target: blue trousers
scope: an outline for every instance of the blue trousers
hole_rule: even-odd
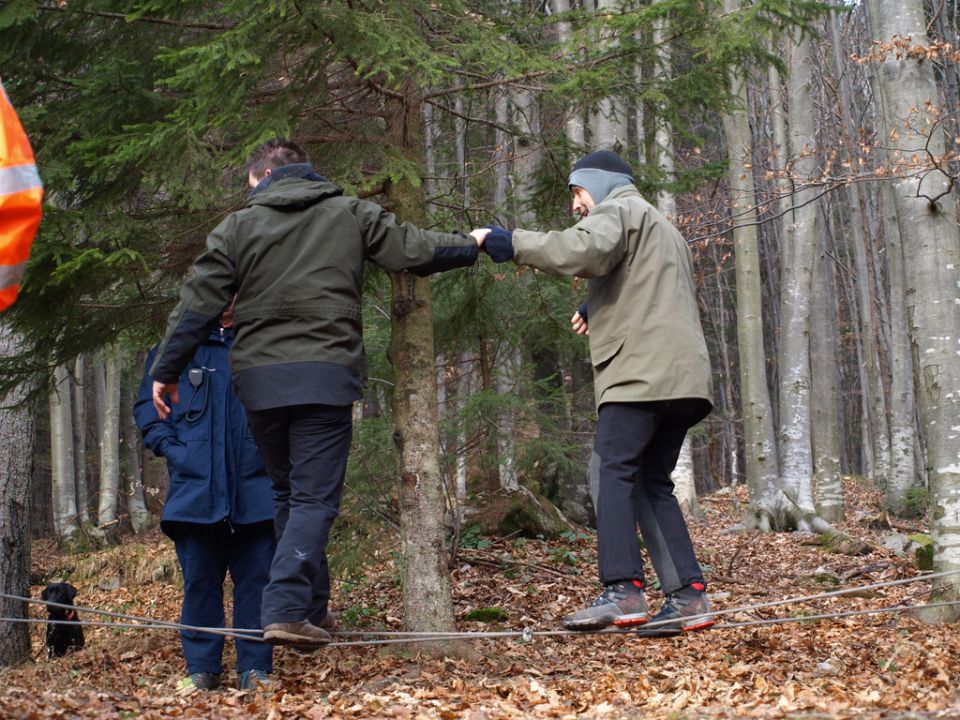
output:
[[[268,522],[230,526],[226,521],[209,525],[177,522],[167,523],[184,576],[184,597],[181,616],[182,624],[209,627],[225,627],[223,584],[228,570],[234,585],[232,626],[238,628],[260,628],[262,590],[267,583],[275,545],[272,523]],[[222,653],[226,637],[193,631],[181,631],[181,640],[189,674],[204,672],[222,674]],[[272,647],[260,641],[236,640],[237,673],[253,669],[272,672]]]
[[[311,404],[247,411],[248,422],[265,466],[271,477],[274,497],[274,523],[277,536],[277,548],[270,570],[269,582],[263,592],[262,625],[308,620],[317,625],[326,614],[330,595],[330,581],[326,552],[326,546],[332,524],[338,513],[352,435],[352,407]]]
[[[673,493],[674,485],[670,476],[675,467],[688,428],[702,417],[672,413],[670,402],[605,403],[599,409],[594,451],[599,457],[599,496],[596,503],[597,517],[599,576],[603,584],[633,579],[644,580],[644,566],[637,534],[638,523],[664,589],[668,592],[704,580],[679,503]]]

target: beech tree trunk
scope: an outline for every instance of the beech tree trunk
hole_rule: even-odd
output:
[[[147,508],[144,491],[142,465],[141,461],[142,453],[140,442],[140,434],[135,424],[131,410],[136,400],[132,387],[128,387],[122,391],[123,400],[121,409],[122,419],[122,442],[127,458],[126,486],[127,506],[133,531],[138,534],[148,529],[151,524],[151,516]]]
[[[838,353],[835,334],[834,309],[834,293],[831,286],[832,261],[827,254],[825,234],[821,227],[819,242],[814,260],[811,299],[811,326],[815,329],[810,336],[811,372],[811,407],[813,462],[815,478],[815,504],[818,514],[829,522],[841,521],[844,516],[844,501],[840,455],[840,433],[837,398],[837,363]]]
[[[0,593],[25,597],[30,597],[30,481],[32,476],[34,453],[34,414],[26,402],[29,387],[25,384],[13,392],[0,398]],[[0,623],[0,666],[13,666],[30,658],[29,625],[22,623]],[[8,357],[19,353],[19,338],[6,326],[0,323],[0,356]],[[26,602],[0,598],[0,618],[26,618],[28,614]]]
[[[731,89],[738,105],[723,116],[724,135],[729,163],[728,178],[731,195],[731,206],[736,266],[737,331],[740,359],[739,363],[743,413],[746,474],[751,496],[751,517],[745,522],[767,531],[781,526],[784,500],[778,485],[778,461],[771,403],[766,378],[766,358],[764,349],[761,294],[755,193],[751,169],[744,164],[750,162],[751,135],[747,113],[747,96],[744,72],[733,69],[730,74]],[[736,9],[736,0],[725,0],[724,9],[730,13]]]
[[[81,353],[77,358],[74,366],[73,421],[76,497],[76,501],[79,520],[82,525],[89,525],[90,521],[89,495],[87,465],[87,416],[85,398],[85,364],[84,357]]]
[[[816,513],[813,494],[813,466],[810,407],[810,303],[813,261],[817,243],[816,222],[817,208],[810,183],[814,182],[817,169],[816,154],[816,124],[811,84],[810,35],[805,33],[792,46],[788,87],[790,118],[788,139],[793,181],[796,187],[792,196],[792,207],[783,220],[791,225],[790,232],[784,233],[781,262],[781,330],[779,379],[781,486],[794,505],[788,512],[794,516],[796,527],[804,532],[813,529],[811,519]]]
[[[874,64],[878,83],[884,144],[892,148],[887,157],[904,254],[905,298],[930,492],[930,519],[935,572],[960,570],[960,374],[960,305],[957,301],[960,254],[960,238],[950,180],[929,162],[943,156],[945,148],[938,111],[938,95],[931,64],[893,54]],[[871,36],[879,42],[888,41],[895,35],[911,38],[913,43],[928,44],[923,6],[919,0],[867,0]],[[934,598],[960,599],[960,586],[954,576],[934,581]],[[926,610],[925,618],[939,621],[960,619],[960,606]],[[927,148],[928,156],[916,149]]]
[[[104,411],[99,443],[100,455],[100,480],[98,510],[98,525],[102,530],[115,525],[118,519],[117,514],[118,495],[120,486],[120,427],[119,416],[120,412],[121,368],[119,358],[115,350],[111,349],[105,353]]]
[[[78,530],[74,459],[72,412],[72,390],[69,370],[64,366],[56,366],[49,395],[51,438],[51,457],[53,512],[54,529],[61,540],[70,540]]]

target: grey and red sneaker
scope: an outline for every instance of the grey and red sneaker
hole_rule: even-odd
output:
[[[648,609],[642,583],[636,580],[608,584],[597,600],[591,606],[565,616],[562,621],[565,628],[572,630],[598,630],[612,625],[618,627],[628,627],[644,624],[648,619]]]
[[[715,616],[711,614],[711,607],[703,583],[696,582],[667,595],[663,605],[657,614],[650,619],[654,626],[641,628],[637,632],[638,637],[673,637],[682,633],[706,629],[715,624]]]

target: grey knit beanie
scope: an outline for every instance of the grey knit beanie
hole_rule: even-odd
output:
[[[635,183],[630,166],[615,153],[611,151],[605,150],[590,153],[575,164],[568,180],[568,187],[581,187],[588,191],[596,204],[602,202],[612,190],[622,186]]]

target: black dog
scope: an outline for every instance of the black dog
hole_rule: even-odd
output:
[[[45,641],[48,658],[61,657],[69,651],[83,647],[85,642],[82,627],[78,624],[66,624],[62,621],[67,621],[71,623],[79,621],[78,615],[72,605],[77,593],[76,588],[70,584],[61,582],[48,585],[41,593],[41,600],[72,606],[69,608],[63,607],[47,606],[48,616],[48,622]]]

